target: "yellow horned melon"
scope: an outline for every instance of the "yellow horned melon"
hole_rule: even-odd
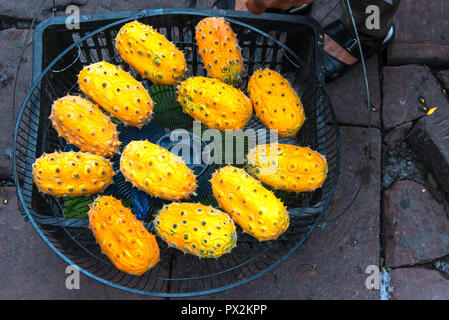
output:
[[[247,156],[247,161],[248,171],[255,177],[265,184],[274,188],[294,192],[301,192],[312,191],[322,186],[326,178],[328,170],[327,162],[325,157],[317,152],[307,147],[303,147],[285,144],[268,144],[266,145],[260,145],[251,150]]]
[[[190,170],[180,157],[176,156],[166,149],[148,141],[132,141],[123,150],[120,161],[120,169],[126,180],[130,182],[137,188],[153,196],[168,200],[177,200],[189,198],[197,187],[196,178],[192,170]]]
[[[261,241],[277,239],[282,234],[286,231],[289,225],[289,215],[287,210],[281,201],[269,190],[262,186],[261,182],[257,180],[245,172],[245,170],[231,166],[227,166],[220,169],[214,173],[211,180],[213,194],[221,208],[230,214],[234,220],[243,230]]]
[[[280,137],[294,137],[302,126],[306,118],[301,100],[288,81],[281,75],[273,70],[267,69],[261,69],[254,72],[248,83],[248,92],[257,116],[263,123],[266,126],[271,129],[277,129]]]
[[[230,251],[236,246],[237,236],[233,220],[225,213],[215,208],[198,203],[172,203],[163,207],[156,216],[153,222],[158,234],[167,244],[180,250],[186,253],[202,257],[217,258]]]
[[[86,196],[98,193],[104,191],[113,181],[114,172],[111,163],[106,159],[101,156],[95,155],[88,153],[69,151],[71,152],[56,152],[43,155],[34,162],[33,167],[33,176],[34,182],[40,191],[57,197],[68,196]]]
[[[129,208],[124,207],[120,201],[111,196],[100,196],[91,204],[88,213],[90,223],[89,228],[92,232],[100,248],[102,253],[106,254],[113,264],[120,270],[126,273],[140,276],[158,263],[160,259],[159,247],[155,236],[147,231],[142,221],[137,220]]]
[[[134,68],[139,74],[155,83],[165,85],[174,85],[182,80],[187,70],[187,66],[183,52],[176,48],[176,46],[165,37],[150,26],[141,23],[137,21],[133,21],[124,25],[120,30],[115,40],[116,47],[123,60]]]
[[[141,127],[149,122],[151,118],[153,110],[153,102],[150,96],[142,84],[131,76],[130,74],[119,67],[104,61],[101,61],[84,67],[78,76],[78,82],[81,90],[91,99],[100,105],[106,111],[126,125],[138,127]]]
[[[72,96],[68,95],[55,101],[52,106],[51,114],[49,118],[58,134],[69,143],[74,145],[83,151],[105,156],[108,157],[113,156],[118,150],[120,146],[116,126],[107,115],[102,112],[98,106],[87,100],[78,96]]]
[[[244,69],[242,56],[236,35],[231,28],[229,23],[223,17],[208,17],[201,20],[196,27],[196,41],[198,45],[198,51],[202,58],[205,68],[210,76],[231,85],[239,82]]]
[[[242,129],[252,117],[252,107],[250,99],[239,90],[218,80],[205,77],[191,77],[181,83],[178,87],[178,101],[182,105],[183,111],[210,128],[214,128],[223,131],[227,129],[234,129],[232,130]]]

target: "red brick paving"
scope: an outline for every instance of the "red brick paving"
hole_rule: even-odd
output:
[[[393,292],[389,295],[391,300],[449,300],[449,280],[445,279],[438,271],[419,268],[401,268],[393,270],[390,274],[390,286]]]
[[[25,59],[22,65],[18,79],[16,94],[16,102],[15,115],[13,112],[13,97],[17,68],[22,51],[23,44],[27,34],[27,30],[10,29],[0,31],[0,66],[0,114],[4,115],[0,123],[0,179],[7,179],[12,175],[10,158],[11,152],[10,146],[12,141],[15,116],[18,112],[31,84],[32,70],[32,44],[28,43],[25,53]],[[33,34],[31,30],[30,40]]]
[[[394,42],[388,51],[388,64],[396,65],[403,64],[424,63],[434,65],[449,64],[449,39],[447,31],[449,28],[449,1],[426,1],[402,0],[395,21],[397,28],[397,35]]]
[[[449,104],[444,95],[438,82],[432,74],[430,68],[426,66],[410,65],[404,66],[389,66],[383,68],[384,84],[383,111],[383,124],[386,130],[420,118],[426,115],[426,111],[423,108],[419,98],[423,97],[426,105],[430,107],[439,107],[438,113],[446,114],[449,109]]]
[[[371,106],[370,111],[368,108],[365,83],[361,63],[351,67],[349,71],[338,79],[326,85],[326,90],[335,110],[338,123],[345,125],[362,126],[367,126],[370,124],[375,127],[380,128],[381,124],[381,90],[379,78],[379,62],[377,56],[367,60],[367,71],[370,90]],[[348,83],[351,83],[351,90],[348,90]],[[371,113],[371,123],[369,120],[369,113]]]
[[[383,202],[383,214],[385,241],[385,262],[388,267],[397,267],[410,265],[423,264],[449,254],[449,223],[444,208],[433,198],[425,187],[409,180],[396,181],[391,187],[384,191]]]

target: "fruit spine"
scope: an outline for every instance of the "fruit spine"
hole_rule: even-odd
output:
[[[204,66],[210,76],[231,85],[239,82],[244,69],[242,56],[236,35],[231,28],[230,24],[223,17],[208,17],[201,20],[196,27],[196,41],[198,45],[198,51],[203,60]]]
[[[234,220],[243,230],[261,241],[277,239],[282,234],[286,231],[289,225],[289,215],[287,210],[281,201],[270,191],[262,186],[261,182],[250,176],[242,169],[231,166],[227,166],[220,169],[214,173],[211,180],[213,194],[217,200],[220,207],[231,215]]]
[[[166,149],[148,141],[132,141],[123,150],[120,161],[120,169],[126,180],[130,182],[137,188],[144,191],[153,196],[168,200],[178,200],[188,198],[195,190],[197,186],[196,180],[192,170],[189,169],[180,157],[176,156]]]
[[[106,159],[100,156],[87,153],[69,151],[71,152],[56,152],[48,154],[44,154],[33,163],[33,179],[39,191],[58,197],[69,196],[86,196],[98,193],[104,191],[113,181],[114,172],[111,163]]]
[[[106,254],[113,264],[120,270],[126,273],[134,275],[141,275],[153,267],[159,262],[160,258],[159,248],[155,236],[147,231],[142,222],[136,219],[130,209],[123,206],[121,202],[111,196],[100,196],[90,205],[90,209],[88,213],[90,223],[89,227],[101,249],[102,253]]]
[[[78,76],[78,81],[80,88],[88,97],[96,102],[106,111],[126,125],[140,127],[149,122],[151,118],[153,110],[153,102],[150,96],[142,84],[135,79],[127,72],[123,70],[119,67],[104,61],[101,61],[84,67]]]
[[[187,70],[187,66],[183,52],[176,48],[176,46],[165,37],[150,26],[141,23],[137,21],[133,21],[126,24],[121,28],[115,40],[116,47],[123,60],[134,68],[139,74],[155,83],[165,85],[174,85],[182,80]]]
[[[273,70],[267,69],[256,70],[250,78],[248,84],[248,91],[256,113],[260,120],[270,129],[277,129],[280,137],[294,137],[302,126],[306,118],[301,100],[288,81],[281,75]]]
[[[223,131],[227,129],[242,129],[252,116],[252,107],[250,99],[239,90],[218,80],[204,77],[191,77],[181,83],[178,87],[178,102],[182,105],[183,111],[210,128],[214,128]]]
[[[247,160],[248,171],[255,177],[267,185],[279,189],[294,192],[301,192],[312,191],[322,186],[326,178],[328,170],[327,162],[325,157],[317,152],[307,147],[301,147],[293,145],[281,144],[267,144],[258,146],[248,152]]]
[[[108,116],[103,113],[98,106],[85,99],[78,96],[68,96],[58,99],[53,103],[51,114],[49,118],[58,134],[69,143],[74,145],[83,151],[105,156],[108,157],[112,156],[118,151],[120,144],[116,127]]]
[[[217,258],[230,251],[236,246],[237,236],[234,223],[228,214],[221,211],[210,206],[203,205],[199,203],[172,203],[163,207],[156,216],[153,222],[157,231],[158,236],[162,238],[167,244],[180,250],[186,253],[206,258]]]

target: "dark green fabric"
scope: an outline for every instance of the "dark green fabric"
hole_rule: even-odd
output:
[[[349,1],[359,34],[360,40],[369,40],[380,39],[386,36],[392,25],[394,16],[400,3],[400,0],[391,0],[392,4],[390,4],[384,0],[349,0]],[[366,25],[366,19],[371,15],[366,13],[366,8],[371,5],[375,5],[379,7],[380,19],[379,29],[369,30]],[[354,34],[354,30],[346,0],[340,0],[340,4],[342,8],[343,12],[341,19],[349,31],[350,30]]]

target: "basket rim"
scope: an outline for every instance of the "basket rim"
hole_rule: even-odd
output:
[[[80,24],[84,22],[101,21],[119,19],[124,21],[130,17],[138,18],[139,17],[145,17],[172,14],[192,14],[205,16],[212,16],[223,17],[229,19],[237,19],[241,18],[258,20],[263,19],[267,21],[276,22],[280,21],[284,22],[304,24],[313,29],[318,50],[315,54],[316,66],[322,66],[323,62],[323,57],[318,51],[324,50],[324,36],[321,25],[314,19],[308,16],[289,15],[273,13],[265,13],[256,17],[249,12],[224,9],[167,8],[160,9],[148,9],[132,11],[123,11],[80,15]],[[33,52],[42,52],[42,40],[45,30],[50,27],[57,25],[65,25],[67,16],[52,16],[40,22],[37,26],[33,34]],[[44,70],[42,70],[42,60],[39,60],[37,55],[34,55],[33,64],[33,84]],[[318,68],[315,73],[321,85],[323,85],[324,79],[324,72],[323,68]],[[293,52],[288,52],[294,54],[297,59],[302,60]],[[237,20],[233,20],[231,22],[244,23]],[[59,54],[52,62],[60,58]],[[285,45],[280,42],[276,42],[282,46]],[[106,27],[112,26],[116,21]],[[96,33],[98,29],[91,32]],[[258,32],[262,31],[256,28]]]
[[[75,267],[87,276],[109,286],[129,292],[148,296],[180,298],[205,295],[220,292],[235,287],[253,280],[273,269],[298,249],[309,237],[323,218],[335,191],[340,169],[340,136],[336,120],[333,126],[335,130],[336,164],[334,177],[330,187],[328,198],[321,203],[322,207],[320,215],[304,236],[285,254],[267,267],[258,272],[233,283],[208,290],[177,293],[146,291],[134,289],[114,283],[97,276],[74,263],[58,249],[54,245],[44,234],[26,205],[22,192],[16,166],[16,158],[17,138],[23,113],[33,92],[39,85],[45,74],[66,54],[82,42],[94,35],[116,25],[122,24],[132,20],[146,17],[171,14],[185,14],[205,16],[221,16],[230,22],[243,26],[271,39],[298,61],[303,61],[300,57],[283,43],[261,30],[241,21],[230,18],[228,16],[250,18],[249,13],[230,10],[194,9],[151,9],[136,11],[124,11],[104,14],[80,15],[80,23],[95,20],[109,20],[122,17],[118,20],[98,28],[84,36],[69,46],[50,62],[40,74],[34,73],[42,67],[42,63],[33,64],[33,83],[29,90],[19,111],[14,129],[14,135],[12,143],[13,150],[11,159],[13,176],[18,198],[23,209],[33,227],[45,243],[61,258],[70,265]],[[316,38],[318,39],[317,30],[321,33],[321,28],[316,21],[308,17],[290,17],[280,14],[264,14],[263,18],[275,19],[280,17],[291,22],[306,22],[314,29]],[[37,26],[34,35],[34,49],[43,43],[36,40],[43,36],[43,31],[48,27],[57,22],[65,23],[65,16],[47,18]],[[325,91],[322,79],[322,69],[316,71],[319,89],[323,91],[331,116],[336,119],[335,112]]]

